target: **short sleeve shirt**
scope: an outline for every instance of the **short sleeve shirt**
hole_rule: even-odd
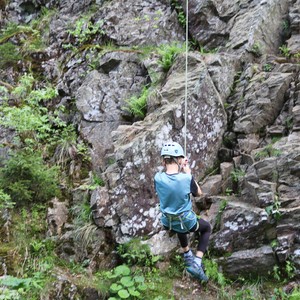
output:
[[[164,172],[157,172],[154,178],[155,187],[160,203],[161,212],[165,213],[177,215],[183,212],[187,211],[192,210],[192,205],[190,197],[190,194],[197,195],[198,188],[192,176],[193,175],[182,173],[168,174]]]

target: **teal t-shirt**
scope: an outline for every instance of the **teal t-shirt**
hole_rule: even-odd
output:
[[[193,175],[182,173],[171,174],[167,174],[164,172],[159,172],[155,174],[154,181],[155,187],[160,203],[160,208],[163,214],[161,220],[163,225],[177,232],[185,232],[192,228],[197,222],[197,218],[195,214],[191,214],[192,208],[192,203],[190,198],[190,194],[197,194],[197,187],[192,176]]]

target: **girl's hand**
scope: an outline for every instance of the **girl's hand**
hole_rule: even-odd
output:
[[[181,162],[181,166],[182,172],[189,174],[191,174],[191,170],[189,165],[188,163],[188,159],[185,157],[184,157]]]

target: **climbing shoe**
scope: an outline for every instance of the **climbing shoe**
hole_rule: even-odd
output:
[[[194,256],[191,250],[189,250],[186,254],[185,252],[183,256],[185,265],[186,268],[191,267],[194,265]]]
[[[194,263],[190,266],[186,268],[187,272],[189,273],[195,278],[201,281],[207,282],[208,281],[208,277],[206,276],[202,267]]]

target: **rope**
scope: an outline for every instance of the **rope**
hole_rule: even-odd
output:
[[[187,139],[187,105],[188,89],[187,84],[188,80],[187,76],[188,78],[188,17],[189,13],[188,6],[188,0],[186,0],[186,39],[185,37],[186,43],[186,48],[185,52],[186,56],[185,63],[185,104],[184,111],[185,109],[184,118],[184,151],[186,157]]]

